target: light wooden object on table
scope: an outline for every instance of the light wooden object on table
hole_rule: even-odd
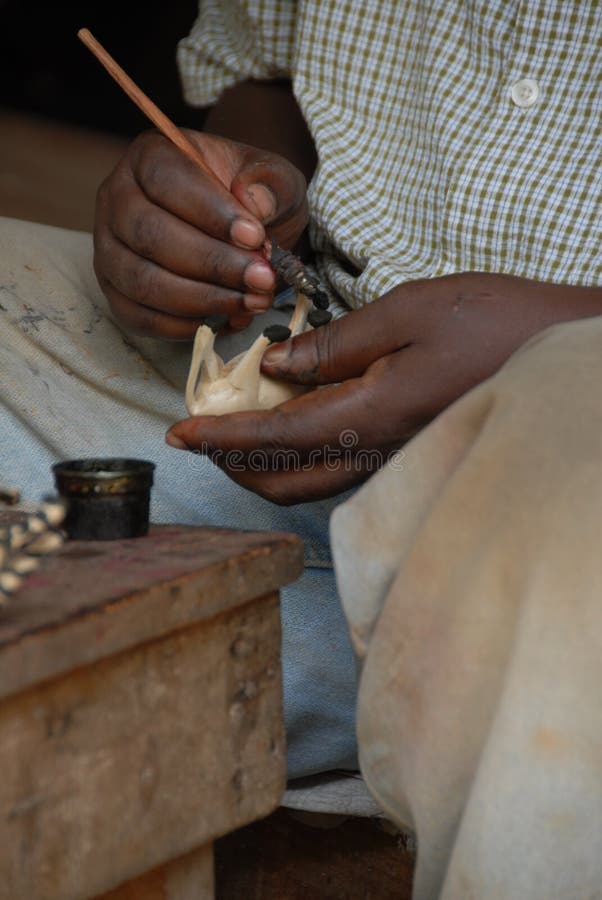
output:
[[[179,526],[154,527],[147,538],[114,542],[70,542],[29,579],[16,600],[0,617],[0,900],[209,900],[213,897],[212,844],[215,838],[269,813],[279,804],[286,781],[279,656],[279,587],[301,574],[302,542],[290,535],[244,533]]]

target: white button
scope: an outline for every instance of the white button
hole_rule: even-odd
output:
[[[535,104],[539,95],[539,87],[536,81],[532,79],[525,78],[518,81],[513,84],[510,91],[510,95],[513,102],[518,108],[529,108]]]

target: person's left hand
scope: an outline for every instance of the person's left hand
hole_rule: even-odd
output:
[[[206,454],[235,481],[277,504],[291,504],[333,496],[362,481],[383,464],[394,451],[457,398],[495,372],[511,354],[531,336],[552,324],[602,313],[601,289],[552,285],[496,274],[466,273],[402,285],[361,310],[267,350],[262,363],[262,372],[302,384],[327,385],[318,391],[302,395],[268,411],[245,412],[221,417],[193,417],[172,426],[165,439],[173,446]]]

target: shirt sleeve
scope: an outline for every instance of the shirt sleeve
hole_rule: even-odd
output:
[[[194,106],[204,107],[214,104],[224,90],[246,79],[269,79],[290,77],[294,43],[296,0],[200,0],[199,13],[189,36],[179,43],[177,57],[186,102]]]

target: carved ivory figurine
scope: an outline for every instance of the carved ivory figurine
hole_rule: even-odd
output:
[[[185,395],[185,403],[189,415],[219,415],[246,410],[269,409],[307,390],[304,386],[291,384],[263,375],[260,370],[261,360],[266,349],[274,340],[282,340],[295,335],[304,331],[308,323],[308,313],[313,305],[304,294],[298,293],[294,312],[287,329],[277,325],[266,329],[248,349],[225,364],[214,349],[216,334],[209,325],[204,324],[197,329]]]

